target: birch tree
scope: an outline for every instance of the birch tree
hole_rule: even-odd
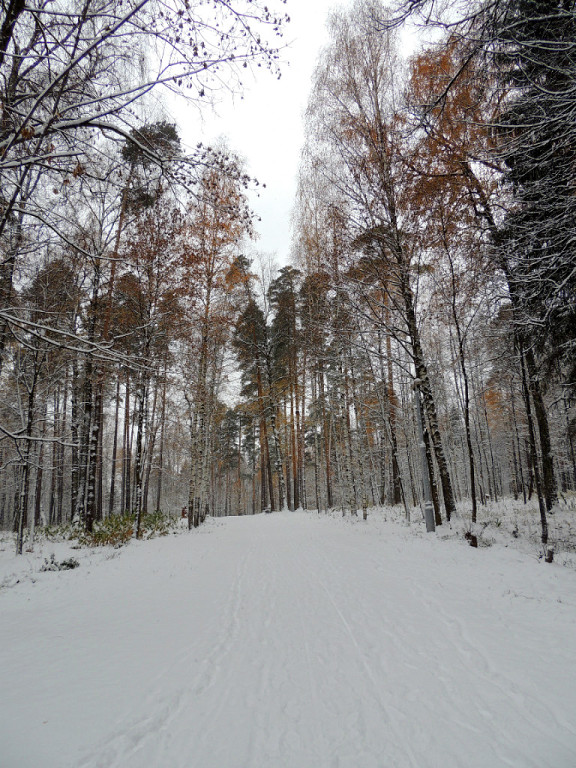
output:
[[[410,341],[410,351],[415,369],[415,378],[422,395],[441,483],[448,519],[455,510],[454,496],[440,431],[433,391],[416,314],[416,298],[414,292],[415,263],[419,257],[417,235],[404,180],[408,170],[403,158],[402,136],[399,127],[395,102],[398,92],[399,65],[392,36],[378,34],[373,21],[383,9],[377,3],[361,2],[347,15],[334,16],[332,20],[332,41],[317,72],[314,93],[309,109],[310,127],[327,149],[338,156],[338,162],[327,173],[331,183],[350,200],[351,217],[356,229],[356,241],[374,254],[373,262],[387,277],[381,281],[391,301],[403,319]]]
[[[104,156],[108,150],[104,137],[116,137],[121,143],[129,137],[135,105],[155,88],[164,87],[202,105],[222,90],[241,86],[243,71],[253,63],[267,66],[277,74],[277,51],[265,36],[277,37],[287,17],[280,10],[251,0],[205,3],[180,0],[128,0],[120,4],[112,0],[94,0],[22,3],[17,0],[3,3],[0,8],[0,92],[2,107],[0,126],[0,244],[2,248],[0,270],[0,363],[5,343],[15,265],[22,254],[22,234],[30,219],[48,222],[59,233],[59,222],[47,214],[46,189],[59,189],[86,172],[86,156],[94,147]],[[206,162],[206,149],[200,148],[188,158],[190,166]],[[142,138],[139,146],[152,160],[163,163],[156,151]]]

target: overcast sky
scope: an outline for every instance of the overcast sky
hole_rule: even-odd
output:
[[[199,140],[208,145],[225,136],[229,146],[246,160],[248,173],[267,186],[260,191],[260,197],[251,196],[251,206],[261,218],[258,228],[261,237],[255,243],[256,250],[266,253],[274,253],[280,263],[287,263],[291,243],[290,220],[295,195],[300,153],[303,142],[303,113],[306,107],[310,89],[311,78],[319,51],[327,41],[325,20],[331,9],[349,5],[348,0],[288,0],[285,8],[292,21],[285,27],[284,42],[287,46],[283,53],[282,78],[278,80],[266,70],[257,70],[258,78],[251,83],[248,78],[244,98],[228,96],[217,108],[217,115],[205,113],[201,122],[194,106],[184,106],[171,110],[180,129],[184,145],[195,145]]]
[[[264,254],[274,254],[280,265],[288,262],[291,244],[290,220],[294,203],[300,156],[304,138],[304,114],[310,92],[312,75],[321,49],[328,41],[326,23],[330,10],[348,7],[353,0],[287,0],[285,9],[292,20],[285,27],[282,72],[280,81],[265,69],[256,69],[257,79],[248,78],[243,97],[225,94],[214,115],[206,108],[201,119],[195,106],[183,104],[171,110],[180,130],[184,147],[195,146],[200,140],[205,144],[213,144],[223,137],[230,148],[246,160],[246,172],[267,187],[250,196],[251,206],[261,219],[258,228],[260,236],[253,247]],[[414,48],[413,37],[402,34],[404,51]]]

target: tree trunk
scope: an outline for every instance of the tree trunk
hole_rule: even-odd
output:
[[[548,527],[546,509],[546,505],[544,497],[536,446],[536,440],[530,399],[531,395],[528,379],[527,368],[522,349],[520,351],[523,387],[529,435],[530,452],[539,505],[541,524],[541,541],[545,547],[548,543]]]
[[[557,503],[557,488],[554,467],[554,459],[552,450],[548,418],[536,366],[533,350],[528,346],[525,353],[525,358],[530,392],[534,406],[534,412],[539,433],[542,464],[542,472],[543,490],[547,512]]]
[[[118,431],[119,425],[120,390],[120,377],[118,375],[116,385],[116,395],[113,438],[110,474],[110,481],[108,505],[108,515],[110,516],[114,514],[115,494],[116,482],[117,460]]]
[[[131,512],[131,438],[130,434],[131,430],[130,391],[130,375],[127,370],[126,374],[124,416],[123,443],[123,464],[122,487],[122,513]]]
[[[161,422],[160,427],[160,438],[158,462],[158,475],[156,493],[155,511],[161,511],[162,491],[164,468],[164,444],[166,413],[166,365],[164,371],[164,378],[162,390]]]
[[[135,538],[139,539],[141,535],[142,502],[143,482],[144,458],[144,433],[146,425],[147,416],[148,382],[142,374],[137,393],[137,414],[134,481],[134,509],[135,515],[134,534]]]
[[[23,551],[24,532],[28,522],[29,491],[30,479],[30,464],[32,445],[31,439],[33,430],[35,398],[35,394],[36,378],[28,393],[27,404],[26,426],[25,435],[26,435],[25,446],[22,458],[22,468],[20,486],[17,496],[17,509],[16,511],[17,529],[16,554],[21,555]]]
[[[327,509],[332,509],[334,505],[333,497],[332,482],[331,451],[331,421],[329,418],[326,407],[326,397],[324,381],[323,361],[319,361],[318,379],[319,391],[319,396],[321,404],[324,458],[326,493],[326,503]]]
[[[406,318],[418,384],[423,400],[430,432],[430,437],[433,445],[439,472],[447,520],[449,521],[456,510],[452,487],[439,428],[435,402],[433,396],[427,368],[424,359],[413,303],[413,297],[405,275],[400,286],[404,301]]]

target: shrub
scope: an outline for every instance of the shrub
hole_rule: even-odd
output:
[[[120,546],[128,542],[132,536],[135,517],[132,513],[126,513],[119,515],[112,515],[101,521],[95,522],[92,532],[78,531],[78,540],[80,544],[90,546]]]
[[[175,528],[175,523],[174,519],[158,510],[154,512],[143,515],[141,521],[141,525],[142,535],[148,538],[155,536],[163,536],[168,534],[171,530]]]
[[[50,525],[46,526],[42,529],[42,533],[48,541],[60,541],[73,539],[77,537],[77,529],[70,524],[60,524],[58,525]]]
[[[50,558],[46,558],[44,564],[40,570],[45,572],[52,571],[57,571],[70,570],[79,567],[80,563],[73,557],[57,562],[53,553]]]
[[[135,523],[135,514],[126,512],[120,515],[111,515],[104,520],[95,523],[92,533],[78,532],[78,539],[81,544],[89,546],[121,546],[127,543],[132,537]],[[140,529],[142,538],[149,538],[166,535],[175,527],[175,521],[169,516],[160,511],[142,515]]]
[[[135,517],[133,513],[126,512],[118,515],[112,515],[101,521],[95,522],[92,533],[85,532],[80,523],[46,526],[42,532],[48,541],[76,540],[80,546],[111,546],[118,547],[127,543],[132,538],[135,522]],[[157,511],[143,515],[141,519],[141,537],[147,539],[156,536],[164,536],[177,528],[177,519],[161,511]]]

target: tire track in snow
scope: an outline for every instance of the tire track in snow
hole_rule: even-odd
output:
[[[493,637],[509,643],[509,653],[514,653],[513,637],[515,616],[509,617],[501,603],[488,600],[486,592],[474,589],[473,582],[461,578],[461,571],[454,583],[446,579],[450,571],[439,559],[447,556],[431,540],[426,542],[428,579],[425,584],[418,583],[402,572],[402,563],[395,563],[397,578],[404,578],[413,608],[403,613],[415,626],[414,617],[427,629],[429,667],[434,669],[435,678],[430,690],[443,688],[445,693],[435,699],[436,719],[445,725],[444,743],[429,746],[439,748],[446,754],[452,749],[453,765],[496,765],[532,768],[567,766],[565,755],[574,755],[575,734],[574,723],[569,723],[557,707],[553,710],[529,681],[531,668],[523,668],[521,675],[513,664],[509,666],[499,652],[500,648],[491,641]],[[531,656],[536,660],[546,653],[545,646],[532,648],[530,628],[519,626],[519,641],[524,645],[519,657],[525,659]],[[496,737],[486,742],[485,754],[470,754],[467,762],[460,762],[466,753],[467,733],[476,741],[488,732]],[[553,740],[544,763],[540,749],[533,753],[536,745],[549,743]],[[408,645],[401,655],[405,665],[410,655]],[[470,627],[480,628],[480,637],[475,637]],[[423,654],[414,644],[413,649],[421,659]],[[484,616],[484,622],[477,623],[479,614]],[[419,675],[426,671],[420,662]],[[462,690],[468,683],[470,691]],[[509,728],[516,732],[510,737]],[[413,539],[406,543],[412,547]],[[385,567],[377,566],[384,573]]]
[[[539,734],[543,743],[550,739],[550,723],[556,723],[559,737],[568,753],[576,742],[576,725],[548,706],[544,698],[540,696],[536,699],[530,679],[530,671],[526,670],[519,680],[495,653],[488,654],[484,649],[480,640],[471,633],[466,622],[456,610],[447,611],[445,602],[431,594],[430,601],[434,611],[446,625],[456,629],[456,637],[452,643],[453,657],[462,659],[462,667],[468,670],[480,684],[476,686],[475,704],[478,716],[491,723],[494,730],[501,726],[503,703],[508,702],[509,712],[522,712],[522,727],[533,744],[535,738],[534,734]],[[540,768],[541,762],[524,749],[521,763],[509,757],[496,745],[497,756],[502,765],[509,765],[518,768]],[[494,609],[493,615],[498,622],[509,626],[509,635],[513,627],[506,616]],[[536,660],[545,649],[533,646],[533,656]],[[461,719],[461,726],[481,732],[469,723]],[[506,635],[497,628],[496,635],[502,637]],[[526,643],[527,634],[521,634],[521,640]],[[491,617],[487,610],[486,621],[489,625]],[[498,710],[493,706],[498,703]]]
[[[343,526],[330,519],[278,515],[257,519],[232,520],[217,533],[206,569],[206,600],[221,601],[199,615],[209,617],[169,666],[170,675],[181,669],[182,681],[176,686],[162,685],[162,673],[156,674],[144,704],[135,704],[135,717],[124,719],[109,743],[92,750],[76,768],[328,768],[501,768],[558,768],[565,763],[541,761],[530,753],[530,746],[545,737],[539,718],[549,714],[542,694],[530,704],[530,689],[517,674],[517,667],[507,674],[484,634],[474,635],[479,610],[468,619],[466,592],[449,578],[464,566],[462,557],[452,572],[432,541],[404,542],[368,539],[368,528]],[[486,605],[486,620],[505,624],[505,605]],[[506,707],[525,710],[510,719],[515,736],[504,735]],[[530,646],[529,633],[523,632],[523,659]],[[565,754],[571,754],[569,741],[573,726],[566,729]],[[415,568],[429,582],[415,581],[410,568]],[[470,745],[481,745],[482,752],[470,750]],[[545,754],[555,754],[552,743]],[[422,646],[422,628],[428,645]],[[417,558],[428,559],[424,568]]]
[[[127,718],[124,724],[117,729],[115,734],[106,739],[106,744],[98,747],[78,763],[78,768],[128,768],[132,765],[136,768],[149,764],[162,765],[162,758],[171,739],[170,727],[189,707],[191,698],[201,695],[213,687],[220,671],[221,661],[229,652],[238,628],[239,605],[242,595],[242,585],[250,553],[245,551],[236,570],[229,599],[220,613],[224,618],[218,638],[201,663],[201,668],[193,679],[180,688],[176,695],[162,696],[161,692],[163,673],[158,674],[153,688],[148,695],[143,709],[153,713],[133,718]],[[195,649],[187,645],[179,656],[177,665],[185,670]],[[157,756],[151,764],[152,754]]]
[[[266,704],[271,685],[271,669],[266,660],[266,655],[264,653],[252,660],[252,670],[256,679],[251,690],[245,693],[245,702],[247,709],[251,714],[251,722],[248,734],[244,757],[247,766],[253,765],[263,750],[262,735],[270,731],[270,716]],[[272,647],[277,651],[277,646],[274,642],[273,636],[275,628],[274,623],[278,608],[278,572],[273,564],[263,536],[261,536],[259,542],[259,558],[260,566],[257,583],[264,586],[261,598],[257,593],[256,598],[260,601],[259,612],[264,616],[261,632],[254,622],[249,622],[248,643],[257,647],[263,644],[265,651]]]
[[[308,553],[317,563],[320,559],[324,566],[324,574],[318,574],[317,583],[332,608],[351,643],[355,651],[354,657],[357,663],[361,666],[364,678],[368,683],[367,688],[371,689],[371,697],[383,716],[384,720],[393,730],[387,730],[388,747],[393,740],[395,751],[403,761],[401,765],[412,768],[421,768],[421,759],[414,752],[410,744],[404,737],[405,732],[400,726],[400,720],[404,727],[408,718],[406,713],[392,703],[389,698],[384,702],[382,695],[382,683],[378,682],[367,660],[366,650],[358,639],[357,633],[363,634],[365,630],[362,624],[358,624],[354,629],[335,598],[333,593],[325,584],[330,583],[338,583],[342,577],[341,567],[336,567],[324,549],[316,543],[315,553]],[[388,640],[394,645],[398,645],[393,633],[386,633]],[[372,756],[378,766],[381,758],[380,753]],[[338,765],[337,756],[333,755],[334,764]],[[410,760],[409,764],[404,761],[406,757]],[[383,615],[381,623],[386,623]],[[306,566],[310,568],[310,562]]]
[[[256,609],[265,602],[269,592],[269,581],[261,571],[254,573],[254,567],[258,568],[261,558],[261,537],[254,537],[251,542],[251,548],[245,559],[245,565],[249,567],[251,577],[248,581],[248,588],[244,587],[246,572],[244,567],[241,579],[237,580],[234,588],[236,593],[234,613],[234,631],[228,640],[225,656],[229,657],[234,650],[236,658],[230,660],[237,663],[249,665],[251,661],[250,648],[257,648],[259,623],[251,620],[260,614]],[[237,671],[231,663],[225,670],[228,675],[226,695],[221,690],[221,695],[203,709],[199,719],[193,726],[191,740],[194,744],[194,753],[187,765],[203,768],[204,755],[212,749],[211,745],[222,724],[219,719],[232,699],[239,697],[238,705],[250,708],[252,696],[240,685],[233,675]],[[260,689],[263,695],[267,689],[267,680],[262,676]],[[269,624],[271,614],[269,610],[262,623],[265,630]],[[264,587],[264,598],[254,587]],[[241,605],[246,606],[246,611],[241,613]],[[252,701],[252,708],[257,704]]]
[[[464,732],[479,734],[479,729],[459,717],[460,713],[452,706],[462,692],[449,688],[455,684],[453,674],[442,675],[445,664],[451,665],[451,659],[446,661],[447,646],[456,650],[451,634],[439,631],[431,647],[426,650],[422,648],[420,626],[438,623],[438,613],[427,601],[426,591],[405,576],[401,560],[392,559],[387,568],[363,546],[358,547],[353,530],[345,552],[328,555],[322,548],[318,551],[329,577],[319,582],[356,651],[357,657],[362,666],[372,698],[383,713],[386,725],[387,759],[391,764],[419,768],[423,765],[437,765],[431,755],[440,748],[451,766],[467,768],[471,765],[490,765],[498,762],[485,763],[482,756],[471,756],[463,762],[461,755],[466,753]],[[371,570],[380,575],[373,585],[366,581],[350,589],[343,577],[343,557],[348,557],[345,569],[352,573],[357,555],[362,558],[361,576],[365,579]],[[439,719],[445,726],[437,735],[424,718],[418,723],[417,712],[430,707],[433,712],[438,704],[447,712],[446,719]],[[383,575],[388,576],[387,593],[392,602],[382,603],[382,614],[370,612],[369,607],[378,604],[370,590],[378,587]],[[381,644],[379,658],[374,653],[375,647],[371,632]],[[453,723],[458,719],[460,731],[455,737]],[[402,555],[401,549],[394,545],[395,554]],[[360,609],[366,592],[365,610]],[[394,755],[390,755],[390,741],[394,747]],[[391,556],[388,548],[385,557]],[[444,628],[451,626],[448,620]],[[387,628],[389,622],[394,631]]]
[[[312,662],[311,640],[310,636],[311,617],[306,615],[304,608],[305,596],[300,594],[300,599],[296,601],[297,608],[296,613],[300,634],[303,639],[303,657],[305,664],[305,674],[312,719],[307,725],[310,732],[310,738],[315,746],[314,763],[320,766],[334,765],[333,754],[325,737],[324,718],[322,713],[326,708],[326,702],[323,702],[320,693],[318,667]],[[298,573],[308,573],[309,577],[306,581],[310,586],[315,580],[309,576],[313,575],[309,568],[309,557],[307,562],[304,557],[306,550],[298,543],[294,543],[291,549],[291,560],[297,567]],[[310,546],[309,538],[306,543]]]

